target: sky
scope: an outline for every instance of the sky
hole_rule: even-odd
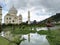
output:
[[[28,9],[30,11],[31,15],[29,16],[31,16],[30,20],[32,21],[35,20],[40,21],[45,19],[55,14],[60,12],[60,0],[56,1],[58,0],[0,0],[0,4],[2,7],[2,12],[3,16],[2,17],[3,21],[1,22],[4,22],[4,17],[8,12],[11,8],[13,5],[17,10],[18,11],[17,15],[20,15],[21,14],[23,18],[23,21],[27,21],[28,20],[27,15],[28,17]]]

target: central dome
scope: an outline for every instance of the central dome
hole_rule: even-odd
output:
[[[9,10],[9,14],[17,14],[17,11],[15,7],[14,6]]]

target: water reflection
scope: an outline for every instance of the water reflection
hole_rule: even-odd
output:
[[[0,35],[4,37],[5,33],[3,30],[0,34]]]
[[[47,38],[46,40],[46,35],[40,35],[36,33],[29,33],[31,34],[23,35],[21,36],[23,37],[27,40],[21,42],[21,44],[19,45],[49,45]]]
[[[49,43],[47,39],[46,40],[46,35],[42,35],[35,33],[30,33],[26,35],[22,35],[22,38],[27,39],[23,41],[19,44],[22,45],[49,45]],[[2,32],[2,36],[4,36],[4,32]]]
[[[40,27],[36,28],[37,31],[42,30],[48,30],[47,27]],[[60,28],[60,26],[55,26],[50,28],[52,30],[59,30]],[[35,28],[31,29],[34,30],[34,29]]]
[[[28,35],[28,40],[30,43],[30,32]]]

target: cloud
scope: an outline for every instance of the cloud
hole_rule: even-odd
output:
[[[6,0],[5,2],[7,6],[6,7],[10,9],[10,8],[13,4],[17,9],[21,8],[19,9],[25,9],[35,7],[38,9],[38,8],[42,8],[47,9],[47,12],[60,12],[59,8],[60,10],[60,0],[56,1],[58,0]],[[4,2],[4,0],[0,0],[0,2]]]
[[[42,19],[45,19],[45,16],[46,18],[52,15],[54,15],[56,13],[60,12],[60,0],[57,1],[57,0],[6,0],[4,1],[4,0],[0,0],[1,4],[2,5],[3,9],[5,12],[8,11],[14,5],[15,8],[18,10],[18,16],[21,13],[23,15],[23,17],[25,20],[27,20],[27,11],[30,10],[32,14],[31,13],[32,17],[31,17],[31,20],[32,20],[32,18],[34,19],[34,18],[36,18],[37,20],[39,19],[40,20],[41,19],[42,20]],[[44,16],[42,17],[42,16]],[[34,17],[35,16],[35,17]],[[44,17],[44,18],[43,18]]]
[[[56,1],[58,0],[42,0],[41,2],[41,6],[42,5],[48,9],[48,11],[53,12],[51,11],[55,12],[53,13],[60,12],[59,8],[60,10],[60,0]]]

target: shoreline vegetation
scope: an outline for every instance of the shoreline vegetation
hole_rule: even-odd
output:
[[[39,33],[37,34],[43,35],[47,35],[47,37],[46,37],[48,41],[50,44],[51,45],[60,45],[60,30],[51,30],[51,33],[48,32],[48,29],[47,31],[45,30],[46,31],[42,30],[37,32]]]
[[[24,24],[16,25],[8,24],[10,25],[2,25],[2,30],[6,32],[7,31],[9,31],[13,34],[23,34],[36,33],[36,32],[41,35],[47,35],[47,37],[46,37],[48,41],[50,44],[51,45],[60,45],[60,29],[58,30],[52,30],[51,29],[50,34],[48,30],[43,30],[37,31],[36,28],[38,26],[32,25],[28,25]],[[7,40],[0,36],[0,45],[8,45],[8,43],[11,42]],[[17,38],[18,42],[17,40],[17,42],[13,43],[10,44],[12,45],[16,45],[14,44],[18,45],[16,44],[19,42],[20,45],[21,41],[24,41],[22,40],[18,40],[20,38]],[[31,29],[34,28],[34,30]]]

